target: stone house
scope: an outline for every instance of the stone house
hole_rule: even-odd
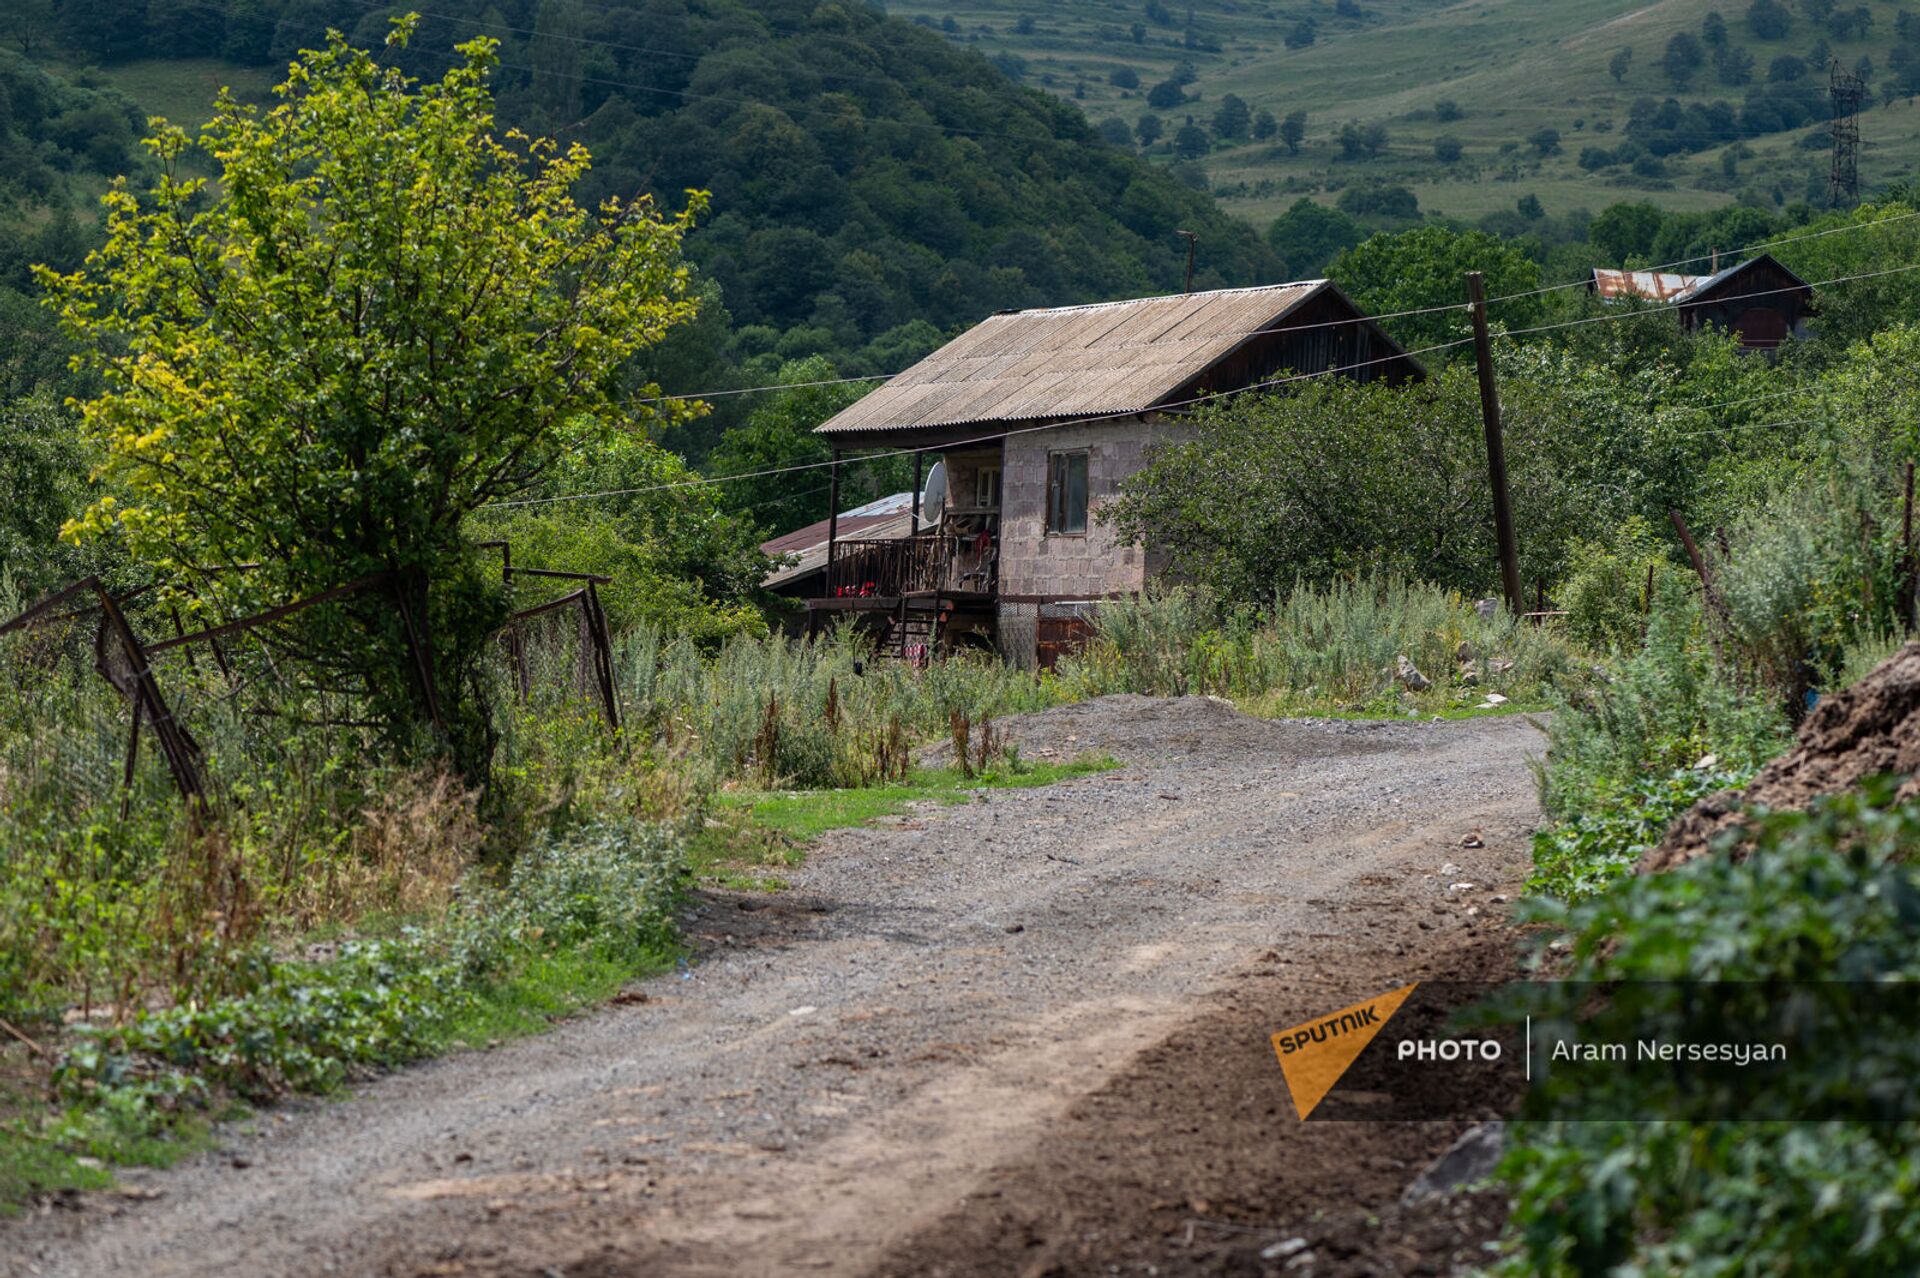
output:
[[[809,629],[848,613],[879,631],[882,648],[908,657],[937,646],[991,646],[1022,667],[1046,666],[1085,636],[1089,611],[1102,600],[1138,593],[1165,566],[1151,550],[1123,539],[1098,513],[1146,463],[1153,444],[1179,438],[1183,413],[1210,398],[1260,388],[1288,375],[1325,373],[1398,383],[1425,375],[1419,365],[1329,281],[1315,281],[994,314],[816,428],[840,457],[864,451],[911,451],[916,461],[916,496],[905,536],[846,536],[830,520],[823,592],[807,600]]]

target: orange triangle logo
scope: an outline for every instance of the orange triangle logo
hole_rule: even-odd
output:
[[[1304,1121],[1416,988],[1417,982],[1272,1035],[1272,1041],[1299,1117]]]

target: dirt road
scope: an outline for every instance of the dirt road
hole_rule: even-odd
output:
[[[1499,1209],[1483,1197],[1404,1216],[1392,1205],[1400,1190],[1458,1131],[1441,1124],[1304,1124],[1295,1120],[1266,1036],[1277,1029],[1417,977],[1479,976],[1505,962],[1494,897],[1519,883],[1537,807],[1525,759],[1544,743],[1520,718],[1422,724],[1258,722],[1210,700],[1117,697],[1007,723],[1028,754],[1103,751],[1127,763],[1117,771],[830,836],[778,895],[707,895],[688,920],[700,962],[548,1035],[398,1073],[342,1101],[264,1115],[185,1168],[127,1177],[156,1199],[105,1198],[0,1227],[0,1272],[86,1278],[126,1275],[548,1275],[1178,1273],[1442,1273],[1476,1253]]]

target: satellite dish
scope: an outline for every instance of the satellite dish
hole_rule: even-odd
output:
[[[946,491],[946,472],[944,459],[935,463],[927,475],[920,501],[920,514],[923,521],[937,522],[943,510]]]

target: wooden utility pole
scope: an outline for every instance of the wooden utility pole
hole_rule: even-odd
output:
[[[1195,267],[1198,233],[1187,230],[1179,230],[1174,233],[1187,241],[1187,257],[1184,292],[1192,293]]]
[[[838,519],[840,500],[840,470],[841,450],[833,449],[831,455],[829,497],[830,505],[826,575],[826,585],[830,594],[833,584],[833,567],[836,550]]]
[[[1509,609],[1517,618],[1523,610],[1524,605],[1504,450],[1500,404],[1493,370],[1482,272],[1474,271],[1465,276],[1470,303],[1490,481],[1494,507],[1495,526],[1503,587]]]

